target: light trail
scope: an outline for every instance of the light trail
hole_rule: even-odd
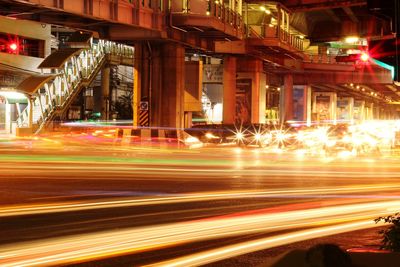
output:
[[[0,265],[5,267],[18,266],[33,266],[62,264],[96,259],[130,253],[137,253],[192,242],[216,239],[256,233],[271,233],[278,231],[311,227],[329,224],[338,224],[355,220],[371,220],[377,217],[391,214],[392,210],[399,207],[400,201],[381,201],[383,202],[345,205],[334,207],[327,207],[305,210],[300,210],[284,212],[219,218],[210,218],[206,220],[200,220],[134,228],[122,230],[113,230],[105,232],[78,235],[24,243],[0,247]],[[306,233],[302,233],[303,238],[307,238]],[[348,230],[355,230],[360,228],[354,227]],[[293,242],[289,237],[287,242]],[[317,231],[315,234],[324,234]]]
[[[370,220],[365,220],[357,222],[342,224],[331,226],[327,226],[304,230],[300,231],[296,231],[288,233],[240,243],[211,250],[203,251],[199,253],[189,255],[174,259],[147,265],[144,267],[185,267],[198,266],[219,261],[253,252],[272,248],[314,238],[323,237],[347,232],[382,226],[380,224],[376,224]]]
[[[329,198],[329,194],[336,194],[331,198],[337,198],[339,192],[344,197],[349,198],[376,199],[375,200],[392,198],[396,199],[400,198],[400,195],[376,196],[378,195],[343,195],[347,193],[375,192],[377,190],[392,190],[396,191],[400,189],[400,185],[395,185],[383,184],[370,186],[372,185],[344,187],[303,189],[258,191],[252,190],[244,191],[212,192],[207,192],[187,194],[183,194],[175,196],[136,198],[117,200],[101,200],[71,203],[25,205],[21,205],[8,207],[0,207],[0,218],[3,217],[27,215],[33,215],[60,212],[68,212],[112,208],[131,207],[138,206],[167,204],[221,200],[234,199],[259,198],[316,198]]]
[[[375,171],[371,172],[365,171],[342,171],[318,170],[296,169],[291,170],[283,169],[266,169],[262,168],[256,169],[249,169],[245,168],[237,169],[206,169],[171,167],[173,168],[157,167],[158,166],[150,167],[126,166],[119,165],[113,166],[103,166],[87,162],[94,166],[85,165],[85,162],[80,162],[83,166],[45,166],[47,165],[39,166],[32,165],[26,166],[22,165],[18,167],[20,172],[27,171],[31,171],[50,172],[54,174],[56,170],[64,174],[75,174],[97,176],[94,178],[100,178],[95,174],[109,175],[110,173],[115,174],[127,174],[132,175],[132,171],[137,175],[141,174],[150,175],[157,175],[159,180],[164,176],[174,174],[177,179],[181,178],[186,172],[192,176],[200,176],[204,178],[215,179],[209,174],[218,174],[218,177],[224,177],[221,175],[228,175],[231,179],[232,173],[236,176],[254,176],[259,175],[282,176],[289,177],[293,176],[322,177],[339,177],[344,176],[347,178],[400,178],[400,172],[388,171]],[[1,176],[8,175],[8,171],[15,173],[15,164],[6,165],[1,163],[2,171]],[[63,162],[68,165],[71,162]],[[94,179],[88,177],[83,179]]]

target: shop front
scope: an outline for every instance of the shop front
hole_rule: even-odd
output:
[[[14,135],[16,134],[16,130],[18,126],[18,119],[28,106],[28,98],[23,94],[18,92],[7,90],[0,90],[0,134],[9,134]]]

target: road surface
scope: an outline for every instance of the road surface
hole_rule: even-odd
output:
[[[395,213],[399,208],[400,174],[397,155],[388,155],[338,158],[315,155],[302,155],[292,152],[279,152],[258,148],[214,147],[191,149],[159,146],[151,147],[123,146],[110,142],[101,142],[83,137],[53,137],[11,140],[0,143],[0,266],[37,266],[76,263],[132,254],[133,265],[168,266],[196,266],[258,250],[270,248],[312,238],[361,229],[375,227],[374,218]]]

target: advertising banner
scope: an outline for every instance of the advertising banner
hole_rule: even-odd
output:
[[[350,120],[350,103],[349,99],[338,99],[337,102],[337,119],[342,120]]]
[[[319,115],[319,120],[331,120],[330,103],[331,99],[330,96],[326,95],[320,95],[316,96],[316,111]]]
[[[305,120],[304,115],[304,86],[297,86],[293,88],[293,119],[296,120],[301,121]]]
[[[354,101],[354,106],[353,110],[354,114],[353,116],[354,120],[363,120],[364,118],[363,114],[364,110],[364,101],[363,101],[358,100]]]
[[[235,123],[238,124],[250,124],[251,122],[251,90],[252,80],[250,79],[238,79],[236,82],[236,110]]]
[[[223,65],[219,64],[207,64],[203,65],[203,83],[223,83]]]

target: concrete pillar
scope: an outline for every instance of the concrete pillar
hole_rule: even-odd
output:
[[[134,58],[133,81],[134,79],[133,88],[133,96],[132,100],[133,116],[133,126],[139,126],[140,102],[143,101],[149,101],[150,80],[151,76],[150,75],[149,62],[151,59],[145,42],[140,42],[136,43],[135,42]]]
[[[110,101],[109,95],[110,91],[110,68],[109,66],[105,66],[101,71],[101,86],[102,90],[101,119],[104,120],[108,120],[110,117],[110,105],[109,101]]]
[[[162,84],[161,98],[162,100],[160,112],[160,126],[167,127],[174,127],[181,128],[184,124],[184,98],[185,76],[185,50],[184,46],[173,43],[162,44],[162,62],[161,66]]]
[[[307,85],[304,90],[306,91],[304,92],[305,98],[305,104],[304,104],[306,108],[305,112],[306,116],[305,115],[307,126],[311,126],[312,120],[312,90],[311,86]]]
[[[134,83],[133,106],[133,126],[139,126],[140,102],[149,102],[149,126],[174,127],[180,128],[184,126],[184,100],[185,78],[185,48],[175,43],[160,44],[148,42],[137,42],[135,46]]]
[[[6,114],[5,127],[6,133],[10,134],[12,133],[12,129],[11,112],[11,103],[10,105],[7,101],[6,103],[5,114]]]
[[[257,101],[258,107],[258,120],[254,122],[256,123],[265,123],[266,121],[266,97],[267,93],[266,84],[266,74],[262,72],[258,72],[259,80],[259,86],[258,88],[259,92],[259,96]]]
[[[185,120],[184,125],[185,128],[189,128],[192,127],[192,112],[185,112],[185,117],[184,115]]]
[[[237,61],[235,57],[231,56],[227,56],[224,58],[223,81],[223,123],[228,124],[234,124],[235,120],[236,110],[236,75]]]
[[[266,74],[260,71],[255,71],[253,75],[252,90],[251,95],[252,93],[251,114],[251,123],[265,123],[265,119],[266,97],[266,90],[265,86],[266,82]]]
[[[282,92],[283,99],[283,110],[281,110],[281,114],[282,114],[281,118],[281,122],[285,122],[293,119],[293,76],[287,73],[284,77],[284,84]]]
[[[377,104],[378,105],[374,105],[374,111],[375,109],[374,115],[374,119],[378,119],[377,120],[381,119],[380,108],[381,107]]]
[[[185,61],[185,85],[184,100],[185,122],[184,127],[192,127],[192,112],[202,112],[202,101],[203,69],[203,65],[202,61]]]
[[[161,125],[161,107],[164,100],[160,97],[163,90],[164,90],[161,70],[163,57],[162,52],[160,45],[153,44],[152,47],[151,62],[150,66],[152,71],[151,78],[151,91],[149,92],[150,104],[150,126],[157,126]]]
[[[28,102],[28,107],[29,111],[28,116],[28,126],[32,131],[33,125],[33,103],[34,105],[32,98],[29,96],[27,96]]]

